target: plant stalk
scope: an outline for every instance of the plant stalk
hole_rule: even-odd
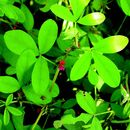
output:
[[[119,33],[127,17],[126,14],[121,24],[115,34],[116,35]]]
[[[33,125],[31,130],[35,130],[35,128],[39,121],[44,112],[44,109],[42,109],[46,107],[43,107],[41,110],[41,111],[38,116],[34,124]]]

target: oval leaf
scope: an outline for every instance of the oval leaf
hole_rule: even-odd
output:
[[[74,17],[70,11],[69,10],[69,9],[61,5],[55,4],[52,6],[51,5],[51,10],[54,14],[62,19],[74,22],[76,21]]]
[[[129,41],[127,37],[121,35],[117,35],[115,36],[111,36],[102,40],[94,46],[95,49],[103,53],[114,53],[118,52],[122,50],[127,46],[128,42]]]
[[[116,87],[120,84],[120,74],[118,68],[116,66],[111,60],[104,56],[96,52],[93,52],[93,56],[95,65],[95,67],[97,70],[99,74],[106,84],[107,84],[111,87],[115,88]]]
[[[98,118],[94,117],[92,121],[92,123],[90,129],[91,130],[103,130],[100,122]]]
[[[96,12],[88,14],[87,15],[79,19],[78,22],[79,23],[83,25],[92,26],[100,24],[105,20],[105,18],[104,14],[103,14],[99,12]]]
[[[91,61],[92,55],[91,57],[91,52],[85,52],[75,63],[72,68],[70,74],[70,79],[73,81],[83,78],[87,72],[89,68]]]
[[[10,30],[12,31],[7,31],[4,36],[4,39],[7,46],[9,50],[16,54],[20,55],[24,50],[29,49],[33,50],[36,55],[38,55],[38,50],[36,46],[35,42],[30,35],[29,35],[23,31],[21,30]]]
[[[5,104],[7,106],[12,103],[13,99],[13,94],[10,94],[7,98]]]
[[[45,104],[44,100],[41,99],[41,96],[35,93],[32,87],[32,85],[28,85],[30,86],[24,86],[22,89],[27,99],[28,100],[32,102],[37,105]]]
[[[96,85],[98,82],[98,75],[93,67],[91,66],[88,73],[88,78],[89,82],[93,85]]]
[[[48,19],[50,20],[45,21],[42,25],[39,32],[38,38],[38,42],[40,53],[43,54],[49,51],[53,45],[57,37],[58,29],[57,24],[52,19]]]
[[[17,7],[13,5],[9,4],[7,4],[2,7],[3,11],[8,18],[13,19],[19,22],[23,23],[25,20],[25,16],[23,12]]]
[[[120,5],[124,13],[128,16],[130,16],[130,1],[128,0],[120,0]]]
[[[7,108],[10,113],[16,116],[21,116],[23,114],[22,111],[17,108],[9,106]]]
[[[43,57],[40,57],[35,64],[34,67],[32,74],[32,84],[34,91],[38,94],[43,95],[48,86],[50,80],[49,79],[49,71],[48,67],[47,62]]]
[[[86,125],[92,117],[92,115],[84,113],[81,113],[78,117],[74,117],[70,114],[64,115],[61,119],[62,124],[75,124],[77,122],[83,121]]]
[[[25,84],[30,81],[32,69],[33,64],[35,63],[36,59],[34,52],[31,50],[25,50],[20,56],[17,62],[16,67],[16,72],[18,79],[21,84]]]
[[[53,86],[53,88],[52,85],[52,81],[50,81],[49,84],[48,89],[45,91],[48,91],[52,97],[57,97],[59,95],[60,91],[58,86],[55,82]],[[50,92],[50,90],[51,86],[52,88],[52,89]]]
[[[87,6],[90,1],[91,0],[69,0],[70,4],[71,7],[74,15],[75,19],[78,19],[82,13],[85,7],[86,6]],[[77,7],[77,5],[78,5],[78,6]]]
[[[11,93],[15,92],[20,89],[20,87],[16,79],[12,77],[8,76],[0,76],[0,92],[7,93]]]
[[[4,125],[8,125],[8,124],[10,120],[10,115],[7,109],[8,108],[5,108],[4,113],[3,122],[4,120]]]
[[[23,24],[23,26],[24,26],[26,30],[32,30],[32,29],[34,25],[34,19],[32,14],[26,5],[22,4],[21,6],[21,10],[22,10],[25,16],[25,20]]]
[[[79,91],[76,95],[76,98],[77,102],[82,109],[91,114],[95,114],[96,112],[96,105],[94,100],[90,94],[86,92],[84,93],[83,91]]]

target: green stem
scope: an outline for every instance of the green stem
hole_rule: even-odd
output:
[[[43,57],[45,60],[56,66],[57,66],[55,63],[45,57]]]
[[[128,78],[128,74],[126,74],[125,79],[126,79],[125,82],[127,93],[129,94],[130,91],[129,91]]]
[[[104,112],[95,114],[95,116],[104,115],[104,114],[113,113],[113,111],[106,111],[108,112]]]
[[[96,85],[94,89],[95,95],[95,102],[97,99],[97,90]]]
[[[75,44],[78,49],[79,47],[78,42],[78,38],[76,33],[75,38]],[[74,24],[75,30],[76,32],[76,23],[77,25],[76,21]]]
[[[115,34],[116,35],[119,33],[127,17],[126,14],[121,24]]]
[[[45,121],[43,125],[43,129],[44,129],[48,120],[49,116],[49,114],[48,114]]]
[[[54,77],[52,81],[52,83],[49,91],[51,92],[54,86],[54,85],[59,73],[59,68],[57,67]]]
[[[87,129],[91,127],[91,124],[86,125],[82,126],[83,128]],[[100,123],[103,123],[104,121],[105,120],[100,120]]]
[[[39,121],[44,112],[44,108],[45,108],[44,106],[41,110],[41,111],[38,116],[36,120],[31,129],[31,130],[35,130],[35,128]]]
[[[119,120],[121,121],[117,120],[112,120],[111,123],[119,124],[122,123],[130,123],[130,119],[126,120]]]
[[[8,21],[3,19],[4,18],[0,18],[0,21],[6,23],[10,25],[12,25],[12,23]]]

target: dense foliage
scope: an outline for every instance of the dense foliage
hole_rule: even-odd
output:
[[[45,0],[0,0],[0,67],[0,130],[61,130],[124,130],[122,129],[130,130],[130,96],[129,83],[128,85],[130,74],[130,59],[129,57],[130,51],[128,47],[130,31],[121,28],[128,28],[122,25],[129,19],[130,13],[130,4],[129,0]],[[114,24],[113,19],[114,11],[112,11],[112,7],[113,3],[117,10],[116,14],[118,19]],[[119,18],[118,10],[122,14]]]

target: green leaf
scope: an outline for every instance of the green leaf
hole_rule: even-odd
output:
[[[72,68],[70,74],[70,79],[73,81],[83,78],[87,72],[89,68],[91,62],[92,56],[91,57],[91,52],[84,52],[86,53],[82,54],[81,58],[80,56],[79,58],[75,63]]]
[[[88,78],[89,82],[93,85],[96,85],[98,82],[98,75],[93,67],[94,66],[91,66],[88,73]]]
[[[74,15],[75,19],[78,19],[83,12],[83,11],[85,7],[86,6],[87,6],[90,1],[91,0],[69,0],[70,4],[71,7]]]
[[[21,116],[23,114],[22,111],[17,108],[9,106],[7,106],[8,111],[12,114],[16,116]]]
[[[9,4],[7,4],[2,7],[3,11],[8,18],[13,19],[21,23],[23,23],[25,20],[25,16],[23,12],[17,7],[13,5]]]
[[[6,68],[6,74],[8,75],[12,75],[16,73],[16,68],[12,66],[10,66]]]
[[[74,117],[70,114],[66,115],[64,115],[61,119],[62,124],[74,124],[79,121],[82,121],[87,124],[88,122],[92,117],[92,115],[84,113],[81,113],[80,116],[76,117]]]
[[[128,16],[130,16],[130,9],[129,11],[130,7],[130,1],[128,0],[120,0],[120,6],[125,14]]]
[[[86,15],[78,20],[78,24],[79,23],[83,25],[92,26],[100,24],[105,20],[105,18],[104,14],[103,14],[99,12],[93,12],[95,13],[91,13]]]
[[[38,42],[40,53],[43,54],[49,51],[53,45],[57,37],[58,32],[58,28],[56,22],[51,19],[50,19],[46,21],[42,24],[42,25],[39,32],[38,38]]]
[[[67,31],[65,32],[61,32],[60,35],[57,40],[58,47],[63,51],[65,52],[66,50],[67,49],[71,47],[73,43],[73,39],[72,38],[70,39],[66,39],[66,35]],[[71,36],[70,33],[69,36]],[[72,32],[71,31],[71,33],[72,33]]]
[[[122,50],[127,46],[128,42],[129,41],[127,37],[120,35],[114,35],[116,36],[111,36],[99,41],[94,47],[94,49],[103,53],[114,53],[118,52]]]
[[[37,54],[38,56],[38,50],[34,40],[33,41],[32,37],[25,32],[21,30],[10,30],[12,31],[7,31],[4,36],[4,38],[6,45],[10,51],[11,51],[16,54],[20,55],[24,50],[29,49],[33,50],[36,56]]]
[[[1,5],[7,4],[8,0],[1,0],[0,2],[0,6]]]
[[[17,130],[24,130],[24,126],[23,123],[24,119],[24,115],[18,116],[16,116],[12,115],[12,117],[13,123],[16,129]]]
[[[110,99],[111,102],[119,101],[120,100],[122,96],[121,91],[121,89],[119,89],[115,90],[112,94],[112,95]]]
[[[77,104],[76,99],[70,98],[72,99],[69,99],[66,101],[65,102],[62,106],[62,108],[66,109],[70,109],[71,108]]]
[[[23,93],[24,93],[27,100],[33,102],[33,103],[38,105],[43,103],[40,95],[36,94],[33,89],[32,86],[33,85],[28,85],[30,86],[26,86],[22,87]]]
[[[104,102],[100,99],[99,99],[96,104],[98,105],[96,105],[97,109],[96,107],[96,113],[100,115],[97,116],[97,118],[101,120],[105,118],[107,114],[108,113],[101,115],[99,114],[107,111],[108,111],[109,103],[108,102]]]
[[[2,130],[2,120],[0,120],[0,129]]]
[[[54,120],[53,126],[57,129],[61,127],[62,126],[62,122],[60,120],[56,120],[55,122]]]
[[[91,114],[95,114],[96,112],[96,105],[94,100],[90,94],[86,92],[80,91],[76,94],[76,99],[78,104],[82,109]]]
[[[4,115],[0,114],[0,120],[2,123],[2,129],[0,129],[1,130],[14,130],[14,127],[10,119],[9,122],[7,125],[4,125]],[[10,117],[10,116],[9,115],[9,117]]]
[[[34,91],[38,94],[42,95],[46,92],[45,91],[47,88],[49,84],[49,80],[50,82],[49,77],[49,71],[47,63],[47,62],[42,56],[40,57],[39,58],[36,62],[34,66],[34,68],[32,74],[32,84]]]
[[[95,51],[93,51],[93,55],[95,66],[96,70],[97,68],[98,73],[104,81],[105,83],[109,85],[109,86],[115,88],[116,86],[117,88],[120,83],[120,74],[118,69],[114,63],[106,57]]]
[[[50,102],[51,101],[51,97],[49,94],[50,98],[46,98],[46,100],[43,100],[41,97],[41,95],[35,93],[32,87],[32,85],[28,85],[30,86],[24,86],[22,89],[25,95],[27,100],[32,102],[37,105],[46,104],[46,102]]]
[[[21,85],[22,83],[22,85],[25,84],[30,81],[31,77],[32,69],[33,64],[36,62],[36,58],[34,52],[31,50],[25,50],[20,56],[17,62],[16,67],[16,72],[18,79]]]
[[[13,94],[10,94],[7,98],[5,104],[7,106],[11,104],[13,100]]]
[[[126,129],[126,130],[130,130],[130,123],[129,123]]]
[[[58,86],[55,82],[53,86],[54,87],[52,87],[52,81],[50,80],[47,91],[49,92],[52,97],[57,97],[59,95],[60,91]],[[50,92],[50,90],[51,86],[52,88],[51,90]]]
[[[115,113],[115,115],[121,119],[124,119],[125,117],[123,111],[123,106],[113,103],[111,103],[111,107],[112,109]]]
[[[4,13],[1,7],[0,10],[0,17],[3,17],[4,15]]]
[[[57,0],[47,0],[47,1],[44,7],[39,9],[43,12],[48,12],[50,10],[51,6],[57,3],[59,1]]]
[[[124,107],[123,112],[123,114],[127,116],[128,118],[130,115],[130,103],[128,102],[127,102]]]
[[[72,14],[69,10],[69,9],[61,5],[55,4],[51,6],[51,10],[54,14],[62,19],[70,21],[75,22],[76,20]]]
[[[15,92],[20,89],[20,85],[19,85],[17,80],[15,78],[8,76],[0,76],[0,92],[5,93],[11,93]]]
[[[8,108],[5,108],[4,113],[3,122],[4,120],[4,125],[8,125],[10,120],[10,115],[7,109]]]
[[[99,118],[94,117],[92,121],[92,123],[90,129],[91,130],[103,130],[100,122],[98,119]]]
[[[6,46],[6,44],[2,53],[2,55],[6,63],[7,63],[14,67],[16,66],[16,63],[19,56],[10,51]]]
[[[21,6],[21,10],[22,10],[25,16],[25,20],[23,24],[23,26],[24,26],[26,30],[32,30],[32,29],[34,25],[34,19],[32,14],[28,7],[26,5],[22,4]]]

